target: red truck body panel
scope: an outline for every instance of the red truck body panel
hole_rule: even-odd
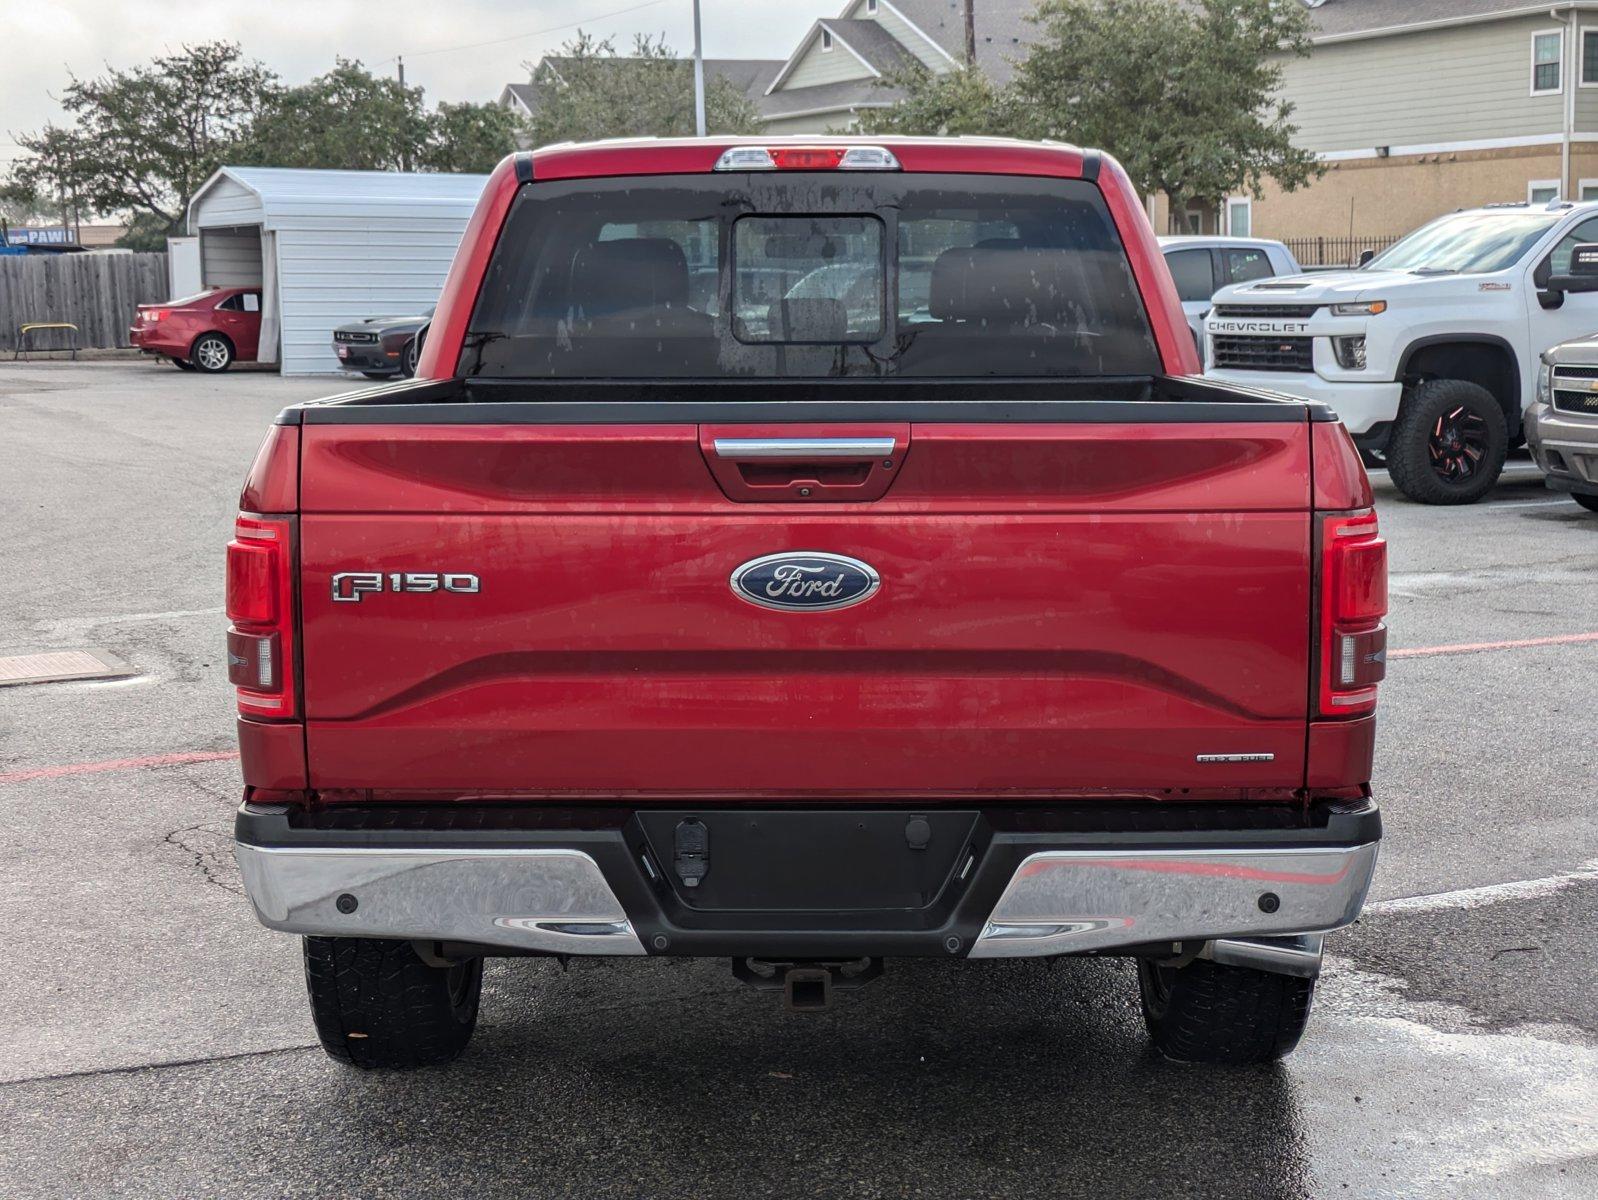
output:
[[[310,422],[268,440],[244,491],[247,511],[295,513],[301,694],[293,722],[240,721],[248,783],[342,798],[606,797],[642,801],[721,796],[769,801],[1084,796],[1268,799],[1357,793],[1370,778],[1372,718],[1323,719],[1317,703],[1318,511],[1368,508],[1370,487],[1342,427],[1314,420],[709,422],[696,419],[595,424],[542,421],[531,403],[518,421]],[[499,235],[519,191],[533,180],[709,172],[724,149],[779,139],[649,141],[548,149],[504,161],[490,178],[449,275],[417,377],[458,379],[462,344]],[[905,170],[1095,179],[1122,238],[1167,376],[1199,369],[1178,298],[1133,190],[1116,162],[1064,146],[868,139],[893,148]],[[741,563],[793,549],[846,554],[877,570],[883,586],[868,602],[824,614],[771,612],[739,598],[727,581]],[[815,478],[809,504],[714,456],[716,438],[893,437],[893,458],[859,477]],[[443,591],[334,599],[334,575],[349,572],[470,572],[483,582],[469,598]]]
[[[1308,439],[1305,425],[1194,424],[1139,430],[1123,425],[915,426],[899,476],[883,500],[868,504],[751,507],[723,496],[701,454],[696,426],[306,427],[300,525],[307,732],[314,787],[652,794],[855,795],[1300,787],[1309,663]],[[726,580],[742,562],[788,547],[824,547],[871,563],[886,582],[868,603],[824,615],[772,613],[736,597]],[[416,569],[421,545],[431,569],[479,573],[481,595],[375,595],[356,605],[332,600],[331,576],[355,562],[371,572]],[[1201,765],[1197,755],[1271,753],[1273,762]]]

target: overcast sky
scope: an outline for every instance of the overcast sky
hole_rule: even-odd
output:
[[[684,56],[692,49],[691,0],[358,0],[0,0],[0,168],[19,154],[13,138],[61,117],[54,98],[72,74],[91,76],[111,65],[124,68],[193,41],[223,38],[241,42],[246,55],[262,60],[288,83],[299,83],[332,67],[336,55],[360,59],[375,71],[394,71],[394,56],[404,55],[408,83],[425,86],[427,102],[494,99],[505,83],[525,78],[521,63],[557,48],[580,27],[598,35],[617,35],[618,48],[630,43],[634,33],[662,34]],[[705,54],[716,57],[785,57],[816,17],[837,15],[845,0],[702,0]]]

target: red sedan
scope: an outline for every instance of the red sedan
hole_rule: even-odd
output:
[[[261,295],[259,288],[216,288],[193,296],[157,305],[139,305],[130,332],[131,343],[145,353],[170,359],[179,369],[214,373],[224,371],[236,361],[255,361],[259,346]]]

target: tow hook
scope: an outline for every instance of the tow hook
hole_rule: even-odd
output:
[[[778,961],[748,958],[732,959],[733,975],[744,983],[761,990],[782,990],[786,1006],[792,1012],[821,1012],[832,1006],[833,991],[862,988],[882,974],[884,961],[879,957],[847,960],[808,960]]]

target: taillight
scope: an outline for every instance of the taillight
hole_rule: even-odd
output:
[[[172,310],[164,308],[158,308],[145,311],[147,316],[152,321],[157,323],[165,320],[170,317]]]
[[[891,150],[878,146],[779,146],[773,147],[741,146],[728,149],[720,155],[714,167],[716,171],[840,170],[897,171],[901,164]]]
[[[1380,535],[1374,510],[1358,514],[1322,517],[1321,536],[1320,655],[1319,707],[1322,716],[1357,716],[1367,714],[1376,708],[1377,686],[1385,676],[1387,592],[1387,547]]]
[[[286,518],[239,516],[234,539],[227,546],[226,613],[232,625],[227,634],[228,676],[237,691],[237,701],[241,715],[259,718],[287,718],[295,716],[291,587],[292,522]]]

